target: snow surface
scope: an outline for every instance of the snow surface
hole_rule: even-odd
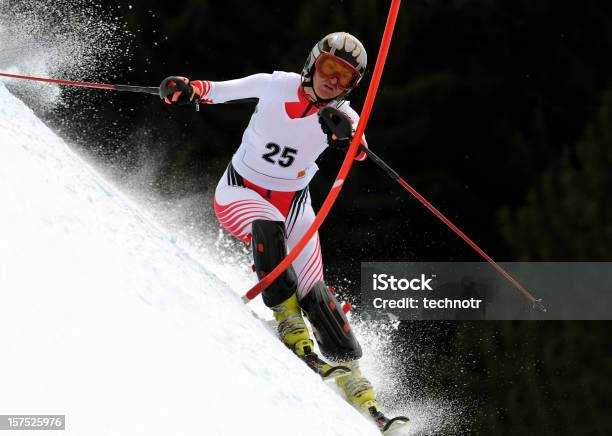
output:
[[[0,82],[0,414],[66,414],[66,435],[378,435],[379,431],[294,357],[224,282],[175,243],[172,236],[93,170]]]

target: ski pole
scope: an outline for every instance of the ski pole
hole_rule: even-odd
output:
[[[125,85],[103,84],[88,82],[81,82],[64,80],[45,78],[26,76],[3,73],[0,73],[0,77],[28,80],[55,84],[90,88],[114,90],[115,91],[143,93],[159,96],[159,87],[149,87]]]
[[[371,160],[388,174],[393,179],[397,182],[409,192],[420,202],[459,236],[482,257],[488,262],[513,285],[533,304],[533,308],[547,313],[547,310],[543,304],[541,299],[537,299],[504,269],[499,265],[485,252],[453,223],[403,179],[395,171],[373,152],[362,144],[359,145],[360,150],[366,153]]]

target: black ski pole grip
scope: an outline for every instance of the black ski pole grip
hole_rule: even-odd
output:
[[[318,113],[321,121],[327,130],[333,134],[339,140],[345,140],[350,138],[352,131],[352,126],[349,118],[342,112],[336,108],[328,106],[319,110]]]

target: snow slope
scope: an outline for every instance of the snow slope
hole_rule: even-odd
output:
[[[290,354],[213,271],[194,260],[173,242],[173,238],[102,178],[0,83],[0,414],[66,414],[66,435],[378,435],[378,431]]]

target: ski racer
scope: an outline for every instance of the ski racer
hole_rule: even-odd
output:
[[[336,32],[322,38],[310,52],[301,73],[275,71],[271,74],[255,74],[241,79],[218,82],[203,80],[192,80],[178,76],[169,77],[162,82],[162,92],[166,104],[216,104],[256,98],[258,103],[242,138],[242,142],[217,185],[214,198],[214,210],[219,221],[227,231],[240,240],[252,246],[255,271],[260,279],[273,269],[297,243],[314,220],[315,214],[312,207],[308,186],[318,169],[315,161],[329,146],[346,152],[359,117],[346,100],[349,93],[359,84],[366,70],[367,56],[365,48],[358,39],[348,33]],[[321,352],[328,360],[352,370],[336,378],[348,401],[365,414],[375,418],[383,416],[377,403],[375,390],[358,366],[362,350],[336,298],[325,283],[320,241],[317,232],[289,268],[276,279],[263,293],[263,302],[271,309],[278,324],[278,333],[285,345],[302,358],[314,353],[313,342],[303,318],[303,313],[308,317]],[[337,115],[346,119],[350,130],[341,140],[320,122],[318,111],[327,107],[334,108]],[[354,159],[365,160],[365,154],[361,151]]]

